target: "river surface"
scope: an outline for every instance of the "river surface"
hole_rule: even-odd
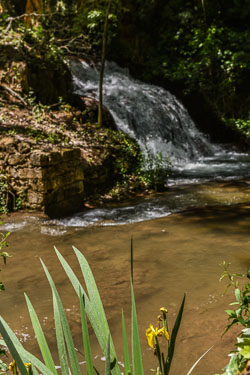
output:
[[[185,291],[187,297],[185,309],[176,348],[172,374],[185,374],[200,355],[213,345],[215,345],[193,372],[193,375],[221,373],[221,369],[228,361],[227,353],[234,348],[235,336],[240,329],[236,327],[221,338],[228,319],[224,311],[234,299],[232,291],[221,297],[227,282],[218,282],[222,269],[220,265],[223,261],[232,263],[232,271],[245,272],[250,266],[250,179],[243,179],[232,181],[218,181],[188,185],[171,186],[167,192],[125,204],[87,211],[64,220],[50,221],[31,214],[18,214],[7,216],[2,230],[11,230],[9,241],[9,251],[13,257],[8,260],[7,265],[2,267],[1,278],[5,283],[6,291],[1,294],[1,314],[15,331],[26,347],[39,355],[28,315],[23,293],[27,292],[36,310],[56,359],[55,337],[52,315],[52,299],[50,289],[39,259],[41,257],[49,269],[59,290],[68,315],[76,346],[82,351],[79,320],[79,308],[75,294],[54,253],[53,246],[57,247],[80,277],[79,266],[72,250],[72,244],[83,252],[92,268],[103,302],[119,357],[122,362],[121,312],[123,307],[130,330],[130,237],[134,237],[134,285],[141,339],[145,374],[151,374],[150,369],[156,367],[154,355],[147,346],[145,332],[150,323],[156,325],[160,306],[165,306],[168,310],[168,317],[171,325],[174,320]],[[96,357],[95,366],[100,370],[103,366],[102,355],[91,333],[93,355]],[[83,361],[80,355],[79,361]]]

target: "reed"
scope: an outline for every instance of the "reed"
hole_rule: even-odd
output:
[[[43,362],[25,349],[5,320],[0,316],[0,331],[3,338],[0,344],[7,346],[14,360],[10,369],[14,373],[19,373],[23,375],[37,374],[50,375],[55,375],[59,373],[63,375],[79,375],[84,371],[89,375],[99,374],[98,370],[94,367],[87,324],[87,317],[93,329],[106,360],[105,369],[105,375],[121,375],[121,370],[118,364],[118,359],[103,306],[92,271],[84,255],[77,248],[72,248],[78,260],[85,283],[85,290],[72,269],[60,252],[55,248],[56,254],[76,293],[79,301],[81,318],[82,339],[86,364],[86,369],[80,368],[76,350],[62,302],[52,277],[42,259],[41,262],[52,292],[56,339],[60,364],[60,370],[56,367],[37,315],[33,306],[27,295],[25,297],[32,324],[42,356]],[[122,311],[122,319],[124,375],[144,375],[142,356],[133,284],[133,239],[131,239],[131,340],[132,356],[129,352],[125,320]],[[153,335],[151,339],[157,352],[159,363],[157,374],[167,375],[169,374],[174,353],[176,339],[182,318],[185,300],[185,294],[171,334],[168,333],[167,320],[163,321],[165,336],[169,339],[168,352],[165,359],[164,353],[160,351],[157,335]],[[199,359],[188,373],[189,375],[200,359]]]

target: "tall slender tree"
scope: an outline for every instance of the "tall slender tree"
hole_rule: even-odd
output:
[[[108,0],[104,25],[103,35],[102,42],[102,48],[101,65],[99,79],[99,95],[98,116],[98,124],[101,128],[102,125],[103,119],[103,81],[105,65],[106,55],[107,38],[108,34],[108,23],[112,0]]]

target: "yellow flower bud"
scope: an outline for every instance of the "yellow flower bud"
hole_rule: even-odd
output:
[[[161,307],[160,310],[162,313],[167,313],[168,311],[165,307]]]

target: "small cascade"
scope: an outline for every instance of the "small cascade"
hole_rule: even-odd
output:
[[[204,156],[210,156],[214,154],[218,148],[210,143],[204,135],[199,132],[187,111],[178,99],[163,88],[141,82],[130,77],[127,71],[118,67],[115,63],[107,62],[105,69],[104,84],[103,93],[105,106],[109,109],[113,116],[118,129],[137,140],[142,150],[153,155],[161,152],[163,159],[166,158],[174,165],[185,162],[197,161]],[[98,82],[99,76],[97,71],[89,66],[86,62],[72,61],[71,66],[74,77],[75,92],[78,94],[98,99]]]

